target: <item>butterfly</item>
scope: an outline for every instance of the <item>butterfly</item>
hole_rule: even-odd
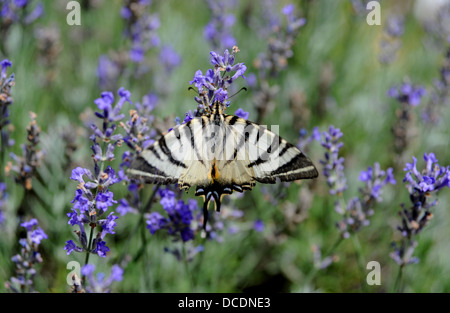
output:
[[[214,199],[215,209],[219,213],[223,196],[232,194],[234,191],[241,192],[252,189],[256,182],[274,184],[278,180],[287,182],[302,179],[310,179],[318,177],[318,171],[310,159],[295,146],[265,127],[237,116],[225,114],[223,102],[215,101],[201,116],[195,117],[186,123],[176,126],[140,153],[130,166],[127,173],[133,177],[142,179],[146,182],[164,185],[171,184],[178,184],[179,188],[186,191],[190,188],[196,186],[195,195],[203,198],[203,228],[206,229],[209,204]]]

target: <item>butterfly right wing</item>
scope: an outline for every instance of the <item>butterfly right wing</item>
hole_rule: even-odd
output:
[[[229,129],[228,133],[233,133],[230,137],[235,139],[231,145],[227,145],[228,149],[227,160],[224,164],[224,168],[228,168],[230,172],[230,177],[238,177],[239,180],[253,184],[255,181],[263,183],[275,183],[278,179],[282,181],[289,181],[314,178],[318,176],[317,170],[311,160],[307,157],[296,147],[275,133],[260,125],[232,115],[225,117],[226,124]],[[230,151],[234,151],[233,152],[230,159]],[[227,166],[232,163],[234,166]]]

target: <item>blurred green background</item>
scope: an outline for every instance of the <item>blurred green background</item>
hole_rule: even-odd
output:
[[[324,253],[332,248],[340,235],[334,224],[341,219],[334,209],[335,198],[329,195],[323,174],[314,182],[292,183],[287,189],[283,186],[257,187],[240,198],[232,197],[228,205],[244,211],[245,215],[234,223],[241,229],[236,234],[222,233],[223,242],[205,241],[197,233],[195,244],[203,244],[205,249],[186,265],[164,251],[164,247],[182,247],[162,232],[151,236],[137,215],[127,215],[117,220],[116,235],[109,237],[110,255],[104,259],[93,255],[89,260],[108,275],[111,267],[124,254],[124,280],[112,286],[115,292],[236,292],[261,290],[280,292],[392,292],[399,266],[388,256],[392,251],[391,242],[399,237],[396,227],[400,221],[398,214],[401,202],[408,203],[408,193],[404,185],[402,168],[395,168],[396,186],[386,186],[382,202],[375,205],[371,224],[340,244],[333,252],[334,262],[324,270],[314,269],[314,246]],[[396,121],[397,102],[387,96],[389,88],[406,80],[428,88],[428,96],[412,111],[414,115],[414,133],[404,152],[408,162],[416,155],[421,169],[423,152],[434,152],[443,166],[450,165],[449,134],[450,107],[443,104],[440,124],[426,124],[420,118],[423,107],[428,102],[448,48],[447,36],[426,29],[414,10],[416,1],[381,1],[381,26],[370,26],[365,22],[368,11],[358,12],[350,0],[295,0],[296,13],[308,20],[297,36],[286,68],[276,77],[269,80],[271,85],[279,87],[273,112],[264,117],[262,124],[280,126],[280,135],[294,143],[298,142],[300,128],[311,131],[317,125],[322,132],[331,124],[343,131],[345,170],[349,188],[343,195],[347,201],[358,194],[360,172],[378,161],[383,169],[395,165],[391,127]],[[14,63],[8,73],[15,72],[16,84],[12,90],[14,102],[10,109],[15,145],[8,150],[20,154],[20,144],[25,142],[30,110],[35,112],[41,130],[41,148],[47,152],[32,186],[40,199],[32,204],[32,213],[49,237],[40,247],[44,262],[37,266],[35,289],[41,292],[67,292],[66,276],[69,272],[65,265],[72,259],[83,263],[84,255],[73,253],[68,257],[62,247],[71,238],[73,229],[66,222],[77,183],[69,179],[71,170],[77,166],[92,167],[88,129],[83,125],[82,115],[97,110],[94,101],[103,90],[99,87],[97,69],[99,56],[129,49],[131,44],[123,36],[125,23],[120,14],[123,1],[83,1],[80,27],[66,24],[66,1],[43,1],[45,14],[30,25],[13,24],[2,42],[3,50],[1,57],[10,59]],[[197,107],[188,83],[199,68],[204,72],[211,67],[208,56],[212,48],[202,32],[211,17],[206,1],[155,1],[147,9],[159,15],[160,27],[156,30],[162,45],[170,44],[183,60],[170,75],[163,75],[163,83],[156,80],[163,70],[157,62],[160,46],[149,50],[150,71],[141,78],[123,77],[118,84],[131,91],[132,101],[140,101],[145,94],[155,91],[160,97],[154,113],[157,119],[173,119]],[[419,264],[406,266],[404,273],[404,290],[408,292],[450,292],[450,232],[449,191],[444,189],[438,196],[439,204],[433,211],[434,217],[420,235],[415,255],[421,259]],[[267,42],[258,35],[261,2],[237,1],[226,9],[237,19],[230,29],[240,50],[236,62],[244,62],[248,68],[246,74],[257,73],[254,62],[259,54],[267,50]],[[9,196],[5,223],[0,230],[0,291],[5,291],[3,282],[11,277],[14,267],[10,258],[18,250],[16,212],[25,192],[9,176],[6,180]],[[395,41],[386,34],[387,18],[392,12],[403,16],[405,31],[398,39],[401,44],[388,65],[380,62],[382,40]],[[36,29],[50,27],[59,31],[58,48],[50,67],[36,37]],[[229,115],[239,108],[250,112],[249,120],[256,120],[253,88],[248,87],[248,91],[239,93],[232,100]],[[381,286],[367,286],[365,264],[373,260],[381,264]],[[320,170],[324,151],[316,141],[306,146],[306,152]],[[67,145],[63,132],[74,134],[76,147],[68,164],[63,154]],[[252,222],[260,218],[266,226],[262,232],[251,231]],[[116,195],[126,194],[126,186],[119,184],[112,187]],[[275,2],[276,13],[282,20],[281,9],[288,1]],[[291,207],[297,208],[297,222],[288,214]],[[284,192],[276,205],[267,200]],[[138,234],[128,238],[138,224]],[[241,78],[235,83],[247,86]],[[298,112],[292,113],[297,104]]]

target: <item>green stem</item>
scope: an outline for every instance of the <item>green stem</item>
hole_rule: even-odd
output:
[[[94,228],[96,227],[91,226],[91,227],[88,244],[86,253],[85,262],[85,266],[88,264],[90,255],[91,254],[92,246],[91,248],[92,243]],[[85,283],[85,275],[83,274],[81,278],[81,285],[83,286]]]
[[[190,292],[192,292],[194,287],[192,276],[190,271],[188,262],[186,250],[185,244],[186,243],[182,242],[182,253],[183,261],[185,269],[186,274],[189,280],[191,289]]]
[[[355,233],[351,236],[352,238],[353,244],[356,252],[360,270],[361,273],[361,277],[364,277],[366,272],[365,271],[365,267],[361,245],[358,237],[356,233]],[[367,291],[367,284],[363,283],[363,290],[366,291]]]
[[[92,242],[93,236],[94,228],[95,227],[91,226],[90,234],[89,236],[89,240],[87,248],[86,256],[85,261],[85,265],[87,265],[89,260],[90,253],[92,249],[91,244],[92,246]]]
[[[141,251],[140,255],[143,257],[143,261],[141,262],[144,273],[149,273],[150,271],[150,267],[149,269],[151,262],[150,263],[148,259],[149,259],[147,245],[147,234],[146,229],[143,224],[142,222],[141,224],[137,225],[136,229],[137,228],[141,229],[141,238],[142,242]],[[145,290],[150,290],[151,286],[151,282],[150,279],[144,279],[144,282]]]
[[[132,230],[132,231],[128,236],[128,240],[126,246],[125,244],[125,249],[123,249],[121,254],[119,258],[120,262],[125,258],[125,256],[128,252],[129,247],[131,246],[130,243],[131,240],[139,229],[139,226],[143,224],[144,222],[144,213],[149,211],[150,210],[152,206],[158,190],[159,190],[159,186],[155,186],[155,187],[148,201],[145,205],[141,205],[140,210],[140,217],[136,225]],[[137,260],[138,256],[142,255],[142,249],[145,249],[145,245],[143,243],[142,248],[139,252],[138,252],[133,260]],[[145,239],[145,236],[143,236],[143,239]]]
[[[4,180],[5,175],[4,174],[5,160],[6,146],[7,146],[3,139],[4,133],[3,135],[3,130],[0,130],[0,171],[0,182],[3,182]]]
[[[91,229],[90,231],[89,240],[87,248],[88,248],[86,253],[85,264],[86,265],[88,264],[89,258],[92,248],[92,243],[94,228],[96,227],[96,223],[95,225],[90,225]],[[102,160],[100,163],[100,176],[102,172],[103,174],[104,164],[103,157],[102,156]],[[102,144],[102,151],[104,151],[106,147],[106,145],[104,141]],[[99,188],[97,188],[94,198],[95,200],[97,196],[99,191]]]
[[[306,278],[305,281],[304,286],[308,286],[312,281],[315,277],[319,270],[320,269],[315,266],[314,265],[313,269]],[[340,236],[333,246],[329,249],[325,255],[326,256],[328,256],[334,253],[334,252],[343,240],[342,236]]]
[[[401,293],[403,292],[402,284],[403,270],[403,266],[400,266],[398,271],[396,279],[394,285],[394,292]]]

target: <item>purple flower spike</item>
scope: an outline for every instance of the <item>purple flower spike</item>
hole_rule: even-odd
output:
[[[323,172],[324,176],[327,178],[327,182],[330,188],[330,194],[340,194],[346,190],[347,186],[346,179],[344,173],[344,158],[339,156],[339,150],[342,148],[343,144],[340,139],[343,135],[339,128],[335,128],[332,124],[329,128],[328,132],[322,132],[321,137],[317,139],[326,150],[324,160],[319,161],[324,165]]]
[[[182,200],[176,200],[175,193],[167,188],[165,189],[160,189],[159,194],[161,197],[160,203],[163,207],[168,217],[165,217],[161,214],[157,212],[150,213],[147,218],[147,227],[152,235],[161,229],[166,229],[170,235],[174,237],[176,241],[180,239],[185,242],[194,239],[194,233],[191,225],[194,220],[194,212],[198,209],[196,200],[186,203]]]
[[[234,24],[236,19],[235,16],[226,12],[229,7],[233,5],[233,3],[228,1],[224,1],[208,0],[207,3],[211,13],[211,19],[209,23],[205,26],[203,34],[205,38],[211,45],[213,49],[217,49],[221,50],[227,47],[231,47],[235,45],[236,41],[231,32],[231,28]]]
[[[5,287],[11,291],[16,292],[33,292],[34,276],[35,278],[36,272],[35,265],[43,262],[42,256],[39,252],[39,246],[44,239],[48,239],[48,237],[42,228],[38,226],[38,221],[34,218],[20,224],[26,229],[26,237],[19,239],[20,248],[19,250],[19,254],[13,256],[11,259],[15,266],[15,276],[11,277],[11,279],[5,283]],[[69,247],[65,250],[75,249],[76,248]]]
[[[120,266],[116,264],[112,266],[111,272],[110,276],[105,278],[105,274],[101,273],[97,273],[97,275],[94,275],[95,271],[95,266],[91,264],[87,264],[81,268],[81,274],[86,277],[87,285],[86,292],[91,293],[111,293],[111,287],[114,282],[122,281],[123,277],[124,270]]]
[[[393,245],[394,252],[390,255],[398,265],[402,266],[410,264],[414,264],[418,262],[418,258],[412,256],[418,243],[414,239],[424,228],[432,217],[431,209],[437,205],[437,200],[429,202],[429,198],[443,188],[450,188],[450,166],[445,167],[438,165],[438,160],[434,153],[425,153],[423,158],[426,164],[424,169],[420,171],[417,168],[418,159],[413,156],[413,163],[407,163],[404,169],[405,173],[404,182],[409,193],[411,202],[409,209],[405,204],[402,204],[401,219],[401,224],[397,227],[403,238],[399,244],[395,243]]]
[[[395,86],[388,90],[388,96],[396,99],[397,101],[407,103],[412,106],[417,106],[421,103],[422,99],[427,93],[425,88],[421,86],[414,86],[409,83],[405,83],[400,86]]]
[[[105,218],[104,214],[119,202],[114,199],[114,195],[110,187],[126,177],[121,171],[117,176],[115,170],[107,163],[115,159],[115,147],[122,143],[122,135],[116,133],[117,125],[112,123],[122,120],[125,116],[121,112],[125,103],[133,104],[131,100],[131,93],[124,88],[119,88],[117,94],[119,98],[116,104],[114,94],[110,92],[102,92],[101,97],[95,100],[95,104],[103,112],[95,112],[96,117],[100,119],[101,128],[91,123],[92,134],[89,138],[92,142],[91,149],[93,153],[92,158],[94,163],[92,171],[86,168],[78,167],[72,170],[70,179],[79,182],[74,199],[70,202],[74,205],[67,215],[69,219],[68,224],[72,226],[77,225],[78,230],[76,231],[79,241],[78,245],[71,241],[67,241],[64,249],[69,254],[73,252],[87,252],[96,254],[105,258],[109,249],[103,240],[107,234],[115,235],[116,217],[111,211]],[[85,227],[92,230],[99,229],[94,226],[100,226],[102,230],[97,232],[92,241],[88,242]],[[120,201],[122,206],[119,212],[124,212],[124,202]],[[38,232],[35,239],[40,240]],[[101,140],[105,144],[99,144]]]
[[[214,68],[212,69],[208,69],[205,74],[201,70],[197,70],[193,78],[189,83],[197,88],[198,93],[198,97],[195,98],[200,105],[193,114],[195,116],[203,110],[208,109],[207,105],[212,106],[214,102],[218,102],[224,106],[229,106],[229,98],[228,91],[231,85],[240,77],[245,78],[244,74],[247,68],[243,63],[235,63],[235,55],[239,50],[235,45],[231,53],[227,50],[221,55],[213,51],[210,52],[210,61]]]

